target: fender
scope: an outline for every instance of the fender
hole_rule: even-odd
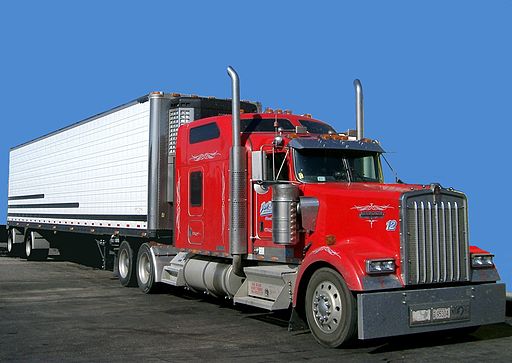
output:
[[[321,263],[324,265],[329,265],[343,276],[348,288],[353,291],[359,291],[364,289],[361,280],[361,273],[356,270],[356,264],[353,263],[347,255],[342,254],[339,248],[323,245],[309,252],[304,259],[299,269],[295,286],[293,297],[293,306],[295,307],[297,303],[297,297],[301,288],[301,281],[309,267],[316,263]]]
[[[320,246],[308,252],[301,265],[297,277],[293,298],[293,306],[297,305],[297,297],[300,291],[306,287],[306,281],[302,282],[303,277],[309,278],[309,273],[315,264],[328,265],[341,274],[344,279],[347,286],[351,291],[370,291],[403,288],[403,283],[399,274],[379,275],[367,275],[365,269],[365,259],[369,258],[373,259],[382,258],[395,258],[398,262],[399,258],[393,250],[388,247],[383,247],[382,243],[368,238],[355,238],[348,241],[344,241],[331,246],[326,245]]]

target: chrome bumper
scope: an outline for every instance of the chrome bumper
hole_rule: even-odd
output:
[[[358,310],[358,339],[367,339],[459,328],[504,322],[505,318],[506,297],[505,285],[500,283],[488,283],[484,284],[467,286],[381,292],[362,293],[357,296]]]

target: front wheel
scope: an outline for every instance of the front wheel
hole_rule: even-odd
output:
[[[346,285],[341,275],[331,268],[322,268],[315,271],[308,284],[306,293],[305,304],[306,316],[309,327],[316,340],[322,345],[328,347],[335,348],[340,346],[354,338],[357,332],[357,309],[356,300]]]

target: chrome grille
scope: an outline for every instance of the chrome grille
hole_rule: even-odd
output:
[[[404,279],[407,284],[425,284],[449,282],[468,281],[469,277],[469,258],[467,210],[465,197],[460,193],[444,191],[436,196],[433,192],[422,192],[405,193],[402,205],[403,214],[402,219],[402,247]]]

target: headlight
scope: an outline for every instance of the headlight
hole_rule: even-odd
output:
[[[483,268],[494,267],[493,256],[494,258],[494,256],[490,254],[480,255],[475,254],[471,256],[472,267],[475,268]]]
[[[366,260],[366,270],[367,274],[385,274],[394,273],[396,268],[394,259],[378,259],[374,260]]]

